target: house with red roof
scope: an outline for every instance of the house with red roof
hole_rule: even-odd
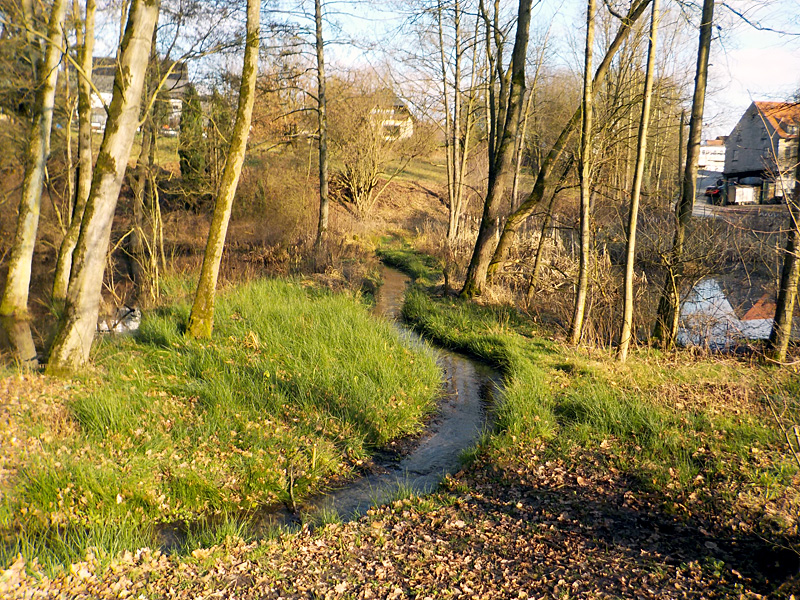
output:
[[[751,104],[727,138],[724,174],[729,190],[729,198],[735,196],[736,188],[744,186],[755,188],[755,195],[762,202],[788,197],[794,187],[794,169],[797,161],[798,133],[800,126],[800,103],[755,101]]]

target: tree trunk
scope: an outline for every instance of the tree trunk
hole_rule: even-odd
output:
[[[473,297],[481,293],[486,280],[486,273],[491,251],[490,245],[494,235],[500,204],[506,185],[506,181],[513,167],[513,156],[525,93],[525,60],[527,49],[531,12],[531,0],[520,0],[519,6],[515,44],[512,54],[511,83],[508,98],[508,108],[504,111],[505,117],[504,127],[495,162],[494,177],[490,177],[490,183],[486,198],[477,241],[468,270],[464,286],[461,292],[462,296]]]
[[[633,306],[634,301],[633,286],[637,222],[646,154],[654,76],[659,14],[659,0],[653,0],[647,65],[641,118],[639,127],[636,160],[629,210],[626,266],[624,286],[623,320],[617,357],[620,362],[626,361],[630,343],[632,330]]]
[[[133,208],[133,225],[128,238],[128,256],[130,263],[130,274],[133,284],[133,298],[136,305],[143,306],[149,297],[155,300],[154,283],[155,274],[149,268],[151,254],[155,251],[153,247],[147,248],[145,226],[146,207],[152,206],[152,197],[154,193],[153,176],[155,160],[157,125],[155,118],[155,99],[160,79],[160,67],[156,44],[158,33],[158,20],[153,32],[153,37],[143,92],[143,101],[146,106],[142,120],[141,133],[141,146],[134,173],[132,174]]]
[[[780,363],[785,362],[791,337],[795,302],[800,280],[800,258],[798,254],[800,250],[800,164],[795,168],[795,184],[791,199],[789,203],[790,225],[785,251],[776,306],[776,312],[768,344],[769,353],[774,360]]]
[[[248,136],[253,111],[258,62],[260,19],[260,0],[247,0],[247,35],[236,120],[229,150],[215,207],[199,281],[188,325],[188,335],[193,338],[210,337],[213,328],[215,293],[224,244],[234,198],[245,156]]]
[[[319,158],[319,198],[320,202],[318,228],[316,242],[317,248],[319,248],[328,229],[329,209],[328,142],[326,85],[324,55],[324,42],[322,24],[322,0],[315,0],[315,20],[318,92]]]
[[[33,254],[37,235],[44,179],[50,147],[50,138],[55,98],[58,68],[62,53],[63,28],[66,0],[54,0],[49,19],[44,63],[41,69],[41,80],[37,80],[38,89],[28,148],[26,153],[25,170],[15,236],[12,247],[5,287],[0,307],[0,324],[4,330],[13,356],[22,364],[37,366],[36,351],[29,323],[28,303]]]
[[[445,140],[446,162],[446,171],[448,187],[448,227],[447,240],[450,244],[457,236],[458,222],[458,214],[456,210],[456,148],[454,130],[454,123],[451,116],[448,83],[448,73],[445,47],[443,6],[441,0],[437,4],[437,23],[439,42],[439,58],[441,71],[442,99],[445,116],[444,136]],[[458,81],[454,85],[454,95],[458,96]],[[456,52],[456,62],[460,57]]]
[[[532,190],[527,199],[507,219],[499,242],[492,253],[492,249],[482,250],[482,254],[491,255],[491,264],[483,269],[492,274],[497,271],[505,260],[519,228],[531,215],[542,200],[548,197],[548,191],[552,186],[551,178],[553,171],[581,121],[582,112],[580,105],[561,133],[542,163]],[[635,22],[643,13],[651,0],[639,0],[633,4],[595,73],[592,87],[597,88],[605,78],[614,57],[626,38]]]
[[[86,204],[80,234],[74,255],[65,310],[60,320],[47,367],[49,373],[75,369],[88,362],[97,322],[106,256],[109,244],[113,217],[139,119],[145,73],[149,57],[153,31],[159,8],[158,0],[133,0],[129,8],[127,24],[120,48],[112,98],[104,135],[95,166],[90,194]]]
[[[93,54],[96,4],[95,0],[87,0],[83,28],[78,22],[80,11],[77,0],[73,0],[73,8],[76,24],[77,39],[79,47],[79,63],[83,72],[78,74],[78,162],[74,203],[67,230],[58,252],[52,297],[56,305],[62,305],[66,299],[74,249],[78,239],[83,214],[90,191],[92,179],[92,111],[91,100],[92,88],[91,81],[93,64],[92,60]]]
[[[682,262],[687,228],[691,217],[696,192],[698,163],[702,132],[702,122],[708,75],[708,66],[713,28],[714,0],[704,0],[700,29],[700,35],[694,92],[689,127],[685,166],[681,196],[676,207],[676,228],[671,252],[666,264],[667,274],[659,303],[653,337],[665,347],[669,348],[673,346],[677,337],[680,312],[680,287],[682,280]]]
[[[591,241],[590,236],[590,217],[592,150],[593,83],[592,78],[596,1],[587,0],[587,24],[582,112],[582,123],[580,151],[580,251],[578,283],[570,333],[570,340],[573,345],[579,344],[582,335],[588,289],[588,273]]]

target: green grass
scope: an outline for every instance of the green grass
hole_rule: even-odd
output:
[[[407,293],[403,316],[423,333],[450,348],[471,354],[499,368],[505,376],[505,385],[496,412],[499,433],[489,442],[494,451],[506,452],[544,440],[548,454],[565,458],[583,450],[605,449],[605,459],[650,490],[690,491],[701,481],[706,485],[788,485],[797,468],[785,459],[782,437],[762,405],[755,401],[722,405],[726,391],[729,395],[740,389],[758,392],[759,386],[775,386],[774,369],[714,359],[675,364],[647,351],[633,356],[627,365],[618,365],[609,354],[598,359],[566,348],[542,336],[510,308],[486,307],[458,300],[434,299],[418,288]],[[719,404],[707,401],[707,395],[719,389]],[[785,388],[789,394],[796,379],[789,377]]]
[[[424,182],[430,184],[447,185],[447,175],[444,155],[427,158],[416,158],[410,161],[401,172],[397,175],[397,179],[407,181],[414,183]],[[400,165],[395,163],[389,165],[387,171],[391,173]]]
[[[433,285],[442,278],[442,266],[441,261],[427,254],[415,250],[404,244],[400,247],[392,247],[385,244],[377,252],[382,262],[405,273],[418,282],[429,285]]]
[[[365,305],[352,296],[307,289],[292,282],[260,281],[234,288],[218,299],[214,337],[198,342],[183,337],[189,306],[180,303],[146,315],[136,338],[108,339],[95,352],[99,375],[86,378],[67,408],[74,432],[43,437],[32,451],[22,456],[13,484],[0,499],[0,531],[4,538],[2,562],[7,563],[19,552],[48,564],[65,564],[81,556],[90,545],[110,554],[154,543],[154,532],[159,523],[239,519],[267,505],[298,502],[323,488],[334,476],[344,476],[373,449],[396,437],[418,432],[439,391],[440,373],[431,354],[405,347],[393,326],[370,315]],[[48,427],[34,421],[24,424],[31,438]],[[178,296],[183,286],[177,280],[170,283]]]

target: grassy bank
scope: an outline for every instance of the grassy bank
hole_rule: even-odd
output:
[[[222,524],[220,536],[250,514],[272,504],[293,504],[339,477],[347,477],[373,449],[394,438],[418,431],[423,417],[431,411],[439,386],[439,371],[431,356],[408,350],[390,325],[369,315],[366,305],[351,296],[307,289],[295,283],[262,280],[232,289],[219,298],[213,340],[191,341],[182,335],[189,307],[182,303],[146,316],[136,337],[106,340],[96,353],[96,372],[72,382],[41,378],[5,378],[3,446],[12,449],[0,466],[0,530],[3,536],[2,563],[10,564],[17,552],[46,565],[67,564],[82,557],[90,546],[108,555],[155,544],[161,523]],[[194,544],[213,542],[212,534]]]
[[[586,460],[588,452],[599,468],[616,472],[635,483],[640,490],[663,494],[662,500],[677,512],[704,500],[713,501],[722,512],[755,511],[794,529],[794,508],[783,505],[787,512],[764,509],[772,501],[795,503],[796,465],[788,458],[784,439],[768,407],[768,401],[780,403],[798,396],[798,376],[785,371],[724,358],[695,359],[649,351],[636,354],[626,365],[617,365],[609,351],[590,355],[571,350],[540,335],[510,309],[482,306],[456,300],[434,299],[419,289],[408,294],[403,315],[421,331],[447,346],[476,356],[500,368],[506,376],[502,398],[496,409],[499,433],[491,442],[491,461],[536,452],[569,462]]]

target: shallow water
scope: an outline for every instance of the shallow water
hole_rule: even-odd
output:
[[[427,493],[435,489],[446,474],[454,473],[460,468],[462,454],[476,444],[489,424],[487,410],[501,381],[499,373],[484,364],[444,349],[432,348],[422,337],[400,322],[404,295],[410,278],[395,269],[382,267],[383,284],[376,296],[375,315],[393,322],[408,345],[424,347],[434,353],[443,373],[444,386],[435,412],[425,424],[422,434],[416,437],[397,441],[377,451],[367,473],[328,492],[305,500],[293,512],[284,507],[273,506],[246,517],[249,522],[248,528],[254,536],[267,535],[276,528],[293,527],[306,522],[315,523],[332,517],[334,513],[344,522],[367,512],[370,507],[392,501],[400,495]],[[202,529],[205,525],[180,522],[162,525],[158,532],[162,551],[170,552],[179,550],[185,542],[190,528]]]
[[[454,473],[459,469],[463,452],[474,446],[487,426],[487,407],[500,380],[499,374],[488,366],[447,350],[435,349],[437,360],[443,371],[446,384],[436,412],[420,437],[410,444],[411,450],[399,459],[395,456],[376,460],[377,470],[319,498],[313,499],[303,507],[302,512],[312,513],[320,511],[337,513],[341,519],[346,520],[363,513],[372,506],[390,501],[400,493],[425,493],[434,489],[446,474]],[[374,314],[393,321],[409,344],[416,345],[427,344],[422,338],[399,321],[405,292],[410,279],[400,271],[383,266],[382,271],[383,283],[376,297]]]

